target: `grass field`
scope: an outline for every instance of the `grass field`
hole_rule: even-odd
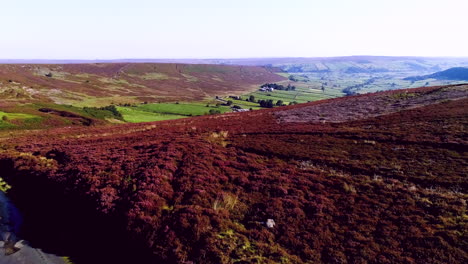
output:
[[[246,95],[243,97],[247,98],[252,95],[255,96],[255,100],[272,100],[276,102],[281,99],[286,105],[292,102],[302,103],[343,96],[343,94],[340,90],[336,89],[330,89],[323,91],[320,89],[321,85],[317,84],[312,86],[310,83],[298,82],[284,81],[278,83],[286,86],[289,84],[296,86],[296,90],[292,91],[276,90],[272,92],[268,92],[256,91]]]
[[[228,106],[221,106],[217,107],[213,105],[207,107],[207,103],[201,103],[196,102],[190,103],[184,103],[169,103],[147,104],[141,105],[136,108],[139,110],[149,112],[165,114],[171,114],[187,116],[194,116],[203,115],[209,112],[210,109],[219,110],[222,114],[231,110]]]
[[[255,110],[262,109],[262,107],[260,107],[258,103],[255,102],[245,101],[245,99],[238,100],[236,99],[229,98],[225,98],[225,100],[230,100],[234,103],[232,104],[235,105],[239,106],[244,109],[250,109]],[[248,96],[244,96],[244,98],[248,98]]]
[[[16,126],[8,121],[11,121],[20,120],[25,123],[36,123],[41,120],[41,117],[29,114],[19,113],[9,113],[1,111],[0,112],[0,128],[12,128]]]
[[[117,107],[118,110],[122,115],[125,121],[133,123],[148,122],[168,120],[183,118],[188,117],[186,116],[170,114],[164,114],[152,112],[144,111],[134,107]]]
[[[0,111],[0,119],[4,119],[3,118],[5,115],[9,120],[22,119],[26,119],[37,118],[37,116],[28,114],[20,113],[8,113]]]
[[[226,106],[216,106],[213,104],[209,104],[208,108],[206,103],[198,102],[188,103],[182,102],[180,103],[169,103],[147,104],[129,107],[117,107],[118,111],[123,115],[125,121],[134,123],[145,122],[149,122],[184,118],[192,116],[198,116],[208,114],[210,110],[218,110],[222,113],[231,111],[230,107]]]

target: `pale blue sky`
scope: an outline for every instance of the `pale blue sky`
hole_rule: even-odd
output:
[[[466,13],[468,6],[468,0],[228,0],[74,0],[0,0],[0,59],[108,59],[131,58],[228,58],[251,57],[297,57],[363,55],[461,56],[468,56],[468,41]]]

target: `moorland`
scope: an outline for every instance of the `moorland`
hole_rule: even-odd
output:
[[[21,236],[47,252],[67,256],[76,263],[467,263],[466,164],[467,145],[466,138],[468,88],[465,84],[390,91],[343,97],[242,113],[229,113],[149,123],[51,129],[46,134],[35,131],[1,138],[0,174],[12,187],[7,193],[25,216]]]
[[[22,63],[0,65],[0,189],[8,197],[0,196],[0,233],[4,249],[17,252],[16,241],[7,241],[6,234],[14,233],[13,239],[26,239],[30,244],[11,256],[55,263],[313,263],[464,263],[468,262],[466,196],[468,90],[465,59],[393,57],[346,57],[330,58],[163,61],[80,63]],[[21,220],[10,217],[12,210],[21,216]],[[15,207],[8,209],[8,198]]]

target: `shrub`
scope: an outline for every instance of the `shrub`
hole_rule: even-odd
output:
[[[210,109],[208,113],[208,114],[212,115],[216,114],[220,114],[222,112],[220,110],[214,109]]]
[[[11,186],[7,183],[1,178],[0,179],[0,191],[6,193],[10,188],[11,190]]]

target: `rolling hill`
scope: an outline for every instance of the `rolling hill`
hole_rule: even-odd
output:
[[[467,84],[392,91],[345,97],[251,112],[197,117],[172,121],[87,128],[63,128],[51,130],[46,134],[31,131],[26,135],[7,136],[0,139],[0,174],[12,187],[8,194],[24,215],[23,237],[44,251],[69,256],[76,263],[396,263],[467,263],[467,257],[466,171],[468,142],[466,135],[468,92]]]
[[[218,108],[215,96],[222,96],[246,94],[256,90],[259,85],[265,82],[288,80],[277,74],[278,69],[250,66],[199,65],[191,64],[116,63],[107,64],[18,64],[0,65],[0,130],[13,130],[40,129],[56,127],[106,125],[118,123],[166,120],[203,114],[209,110],[227,112],[230,107]],[[143,104],[148,108],[155,103],[159,104],[169,102],[166,108],[156,113],[152,110],[140,111],[131,107]],[[195,111],[181,114],[170,112],[180,100],[184,107],[191,107]],[[120,105],[128,108],[114,108]],[[152,107],[157,108],[163,104]]]
[[[2,104],[13,103],[46,102],[60,104],[88,106],[105,106],[111,103],[159,102],[176,101],[193,101],[220,96],[241,94],[249,92],[262,83],[285,80],[285,78],[276,74],[272,70],[261,67],[212,65],[162,64],[140,63],[113,63],[107,64],[20,64],[0,65],[0,97]]]
[[[407,77],[404,80],[416,81],[429,79],[444,80],[455,80],[468,81],[468,68],[462,67],[455,67],[446,70],[437,72],[432,74],[420,76]]]

